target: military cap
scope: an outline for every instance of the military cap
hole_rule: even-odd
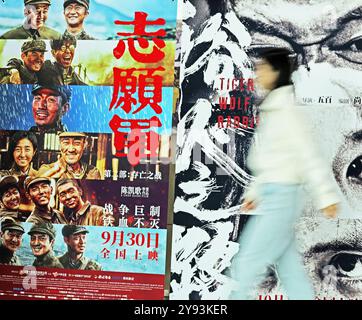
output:
[[[75,47],[76,47],[77,43],[76,38],[73,36],[69,35],[63,35],[61,39],[52,39],[50,42],[50,46],[52,50],[60,50],[62,46],[66,43],[69,43]]]
[[[51,5],[51,0],[24,0],[24,5],[29,5],[42,4],[46,4]]]
[[[58,93],[63,99],[63,103],[64,103],[68,102],[71,98],[71,94],[72,92],[70,87],[68,86],[61,86],[51,85],[35,84],[32,89],[32,94],[34,95],[38,90],[43,89],[49,89],[54,91]]]
[[[30,177],[30,176],[26,178],[24,182],[24,187],[27,192],[29,191],[30,186],[34,185],[35,183],[44,182],[45,182],[50,185],[51,182],[49,178],[45,177]]]
[[[30,40],[32,41],[28,41],[24,42],[21,48],[21,52],[24,53],[29,52],[27,51],[32,51],[47,52],[46,47],[46,43],[42,40]]]
[[[12,230],[19,231],[23,233],[25,232],[24,228],[22,227],[21,223],[16,222],[14,219],[7,217],[8,218],[4,218],[1,222],[1,231],[4,232],[7,230]]]
[[[77,3],[85,7],[86,7],[87,11],[89,8],[89,0],[64,0],[64,5],[63,3],[64,10],[69,4],[73,3]]]
[[[28,233],[30,235],[35,234],[33,233],[47,234],[51,239],[55,239],[56,235],[56,231],[52,223],[48,222],[40,222],[42,223],[37,223],[33,224]]]
[[[65,225],[62,229],[62,234],[64,237],[68,237],[71,235],[82,233],[89,233],[89,232],[84,226],[76,225]]]
[[[19,191],[18,179],[17,177],[9,175],[5,176],[3,176],[0,180],[0,199],[1,199],[4,193],[8,190],[13,187],[17,188]]]
[[[59,138],[70,137],[79,137],[84,138],[88,137],[83,133],[77,132],[63,132],[59,134]]]

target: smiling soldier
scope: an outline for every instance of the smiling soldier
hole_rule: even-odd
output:
[[[24,183],[26,191],[35,205],[34,209],[26,221],[26,222],[37,223],[43,223],[48,222],[62,224],[66,224],[67,222],[64,216],[61,212],[50,207],[50,201],[53,189],[50,184],[51,182],[49,178],[43,177],[28,177]]]
[[[10,30],[1,36],[0,35],[0,39],[58,39],[62,36],[58,32],[44,25],[48,17],[49,6],[51,5],[51,0],[24,0],[24,13],[25,19],[23,25]]]
[[[12,218],[5,218],[1,221],[0,244],[0,264],[17,265],[17,266],[21,265],[21,261],[16,254],[16,252],[20,247],[22,243],[22,237],[24,233],[24,230],[20,223],[15,222]]]
[[[89,232],[86,228],[82,226],[70,225],[65,225],[62,230],[63,237],[66,244],[68,248],[68,250],[65,254],[58,258],[64,267],[64,268],[84,270],[102,270],[101,265],[95,261],[88,258],[83,255],[86,249],[87,235]]]
[[[87,138],[84,133],[70,132],[64,132],[59,134],[60,144],[60,151],[61,155],[58,161],[50,164],[44,164],[40,167],[38,175],[53,178],[87,179],[93,179],[100,180],[101,176],[99,170],[95,167],[82,161],[80,161],[87,146]]]
[[[43,223],[33,224],[33,225],[28,233],[30,236],[30,246],[34,256],[36,256],[32,266],[39,267],[64,268],[58,259],[54,256],[53,249],[54,244],[56,235],[56,231],[53,225],[48,222]]]
[[[52,62],[48,60],[44,63],[42,70],[38,74],[39,83],[47,85],[86,85],[81,79],[72,66],[72,63],[74,58],[76,46],[77,44],[75,38],[69,37],[64,37],[60,40],[52,40],[50,43],[51,48],[51,52],[56,62]]]
[[[0,84],[35,84],[38,80],[37,75],[43,66],[44,62],[44,52],[46,52],[46,45],[44,41],[40,40],[32,40],[23,43],[21,47],[21,59],[13,58],[9,60],[6,67],[7,73],[0,80]]]
[[[58,86],[43,85],[35,84],[32,90],[33,97],[32,108],[33,117],[36,125],[30,128],[30,131],[42,133],[48,132],[49,133],[55,133],[68,130],[62,122],[62,117],[70,109],[70,102],[71,92],[70,88]]]
[[[65,31],[63,36],[71,36],[78,40],[96,40],[87,34],[84,29],[84,22],[89,14],[89,0],[64,0],[64,14],[65,20],[67,24],[67,28]]]
[[[24,221],[24,220],[19,210],[21,200],[20,191],[18,183],[18,179],[14,176],[5,176],[0,179],[0,201],[1,205],[0,212],[0,218],[9,217],[17,221]]]

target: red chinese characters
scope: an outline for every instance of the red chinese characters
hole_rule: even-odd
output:
[[[165,70],[161,64],[155,67],[141,68],[114,68],[114,84],[112,100],[109,109],[115,109],[119,108],[125,113],[135,115],[149,106],[158,115],[162,113],[162,108],[160,104],[162,100],[162,94],[163,78],[158,73]],[[117,157],[123,157],[127,156],[130,164],[134,166],[138,164],[142,158],[152,158],[157,157],[160,136],[151,129],[163,126],[157,116],[154,116],[149,119],[126,119],[114,114],[110,122],[110,126],[115,136],[114,143]],[[158,38],[166,35],[164,28],[154,32],[147,32],[145,27],[150,26],[165,25],[165,19],[147,20],[147,14],[143,12],[136,12],[134,21],[115,21],[115,25],[134,25],[134,32],[118,32],[118,36],[125,36],[130,37],[125,40],[119,40],[117,47],[113,50],[113,54],[118,60],[122,57],[126,50],[126,42],[130,54],[136,62],[143,63],[162,64],[165,54],[162,50],[165,46],[165,40]],[[138,47],[144,50],[152,51],[147,53],[138,51]]]

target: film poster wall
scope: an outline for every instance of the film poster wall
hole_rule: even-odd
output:
[[[318,299],[361,299],[361,247],[361,136],[362,61],[360,31],[362,2],[319,1],[315,2],[280,0],[267,1],[231,0],[189,0],[179,2],[181,19],[177,24],[181,27],[180,98],[178,109],[176,178],[170,299],[227,299],[235,285],[228,270],[239,249],[238,239],[248,218],[239,212],[243,193],[252,178],[244,162],[258,121],[259,92],[254,85],[253,52],[263,48],[283,48],[289,50],[297,65],[293,77],[299,108],[306,114],[311,132],[334,178],[342,200],[338,219],[326,219],[313,205],[307,196],[303,215],[296,225],[297,244]],[[264,281],[256,284],[255,299],[288,299],[274,269],[271,265]]]
[[[1,220],[0,275],[0,299],[163,299],[166,261],[166,232],[169,184],[170,142],[172,123],[172,115],[176,20],[176,3],[167,0],[129,2],[85,0],[81,1],[30,1],[16,0],[0,2],[0,97],[2,106],[0,120]]]

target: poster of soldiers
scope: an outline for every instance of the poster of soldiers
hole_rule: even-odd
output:
[[[282,0],[263,1],[235,0],[184,0],[179,2],[181,34],[180,39],[180,100],[178,107],[176,178],[171,276],[170,299],[229,299],[239,285],[229,272],[242,245],[238,241],[250,216],[240,213],[244,192],[253,178],[245,162],[258,120],[261,92],[253,85],[255,57],[257,50],[277,48],[288,50],[296,66],[292,77],[299,108],[307,116],[309,132],[319,144],[328,169],[334,177],[334,183],[341,199],[339,216],[335,219],[327,219],[315,207],[310,198],[306,198],[303,214],[296,225],[297,247],[312,283],[317,300],[338,300],[361,299],[361,238],[362,234],[361,189],[361,107],[361,16],[362,2],[358,0],[345,3],[338,1],[304,1]],[[258,300],[288,300],[274,265],[270,265],[261,282],[255,283],[253,299]]]
[[[2,106],[0,121],[0,296],[8,299],[164,299],[165,289],[170,165],[171,161],[173,93],[177,2],[165,0],[128,2],[88,0],[16,0],[0,2],[0,98]]]

